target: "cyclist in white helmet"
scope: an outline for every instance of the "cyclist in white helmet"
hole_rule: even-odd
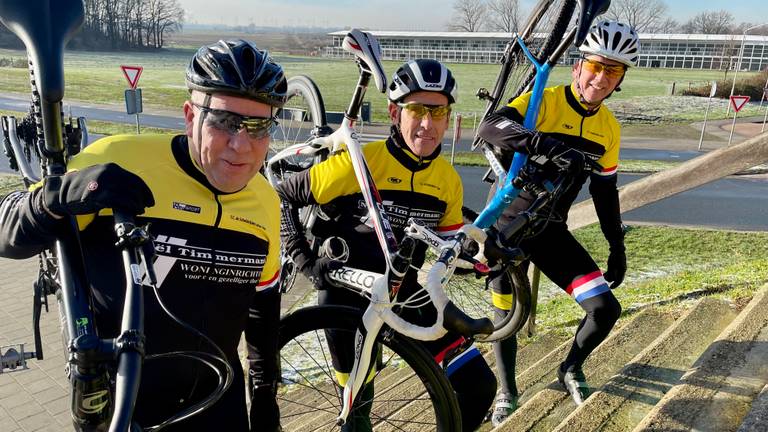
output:
[[[442,235],[452,235],[463,225],[462,212],[463,194],[460,176],[440,153],[442,140],[449,124],[451,107],[457,98],[456,83],[450,71],[438,61],[427,59],[407,61],[395,72],[389,90],[388,110],[392,126],[388,139],[365,144],[363,151],[398,241],[402,239],[408,218],[417,218]],[[364,205],[348,152],[344,151],[282,182],[276,189],[283,202],[282,223],[284,245],[298,267],[313,283],[318,290],[318,301],[322,304],[339,304],[364,308],[370,303],[358,294],[334,286],[325,278],[329,268],[338,267],[343,260],[347,266],[382,273],[385,266],[384,256],[377,244],[376,235],[368,223],[368,212]],[[495,377],[478,349],[471,341],[450,331],[446,336],[423,344],[445,371],[456,393],[461,411],[463,431],[472,431],[480,425],[493,402],[496,386]],[[354,341],[346,335],[327,331],[334,368],[341,386],[345,383],[352,365]],[[318,257],[310,248],[298,218],[299,208],[317,203],[322,213],[311,229],[316,241],[332,242],[347,253],[334,255],[323,247]],[[425,260],[426,246],[418,245],[413,255],[412,269],[406,273],[399,291],[399,298],[407,298],[418,289],[417,272]],[[352,411],[343,431],[366,431],[371,429],[371,403],[367,403]],[[406,320],[423,325],[434,322],[436,310],[429,304],[416,308],[407,308],[402,312]],[[370,382],[360,391],[360,400],[370,400],[375,383]]]
[[[614,116],[603,103],[620,85],[628,68],[636,65],[639,52],[638,34],[628,25],[613,21],[602,21],[592,27],[585,41],[579,48],[582,56],[572,68],[572,83],[545,89],[535,132],[522,126],[531,93],[520,96],[488,118],[480,127],[479,135],[495,147],[504,164],[508,167],[515,152],[523,152],[542,159],[542,170],[550,176],[557,169],[570,168],[576,179],[559,203],[554,204],[555,220],[549,223],[543,231],[524,239],[520,245],[537,267],[554,282],[575,299],[586,313],[577,330],[571,350],[558,369],[558,380],[579,405],[590,394],[582,366],[589,354],[606,338],[621,313],[621,306],[611,291],[622,283],[627,267],[617,187],[617,169],[619,152],[620,128]],[[568,230],[566,220],[569,209],[587,178],[602,231],[609,245],[610,251],[605,274]],[[515,360],[518,343],[514,337],[494,345],[501,386],[491,418],[494,425],[499,424],[517,408],[518,394],[515,381]],[[499,277],[491,283],[498,316],[504,316],[511,308],[511,288]],[[531,204],[533,197],[524,191],[510,206],[496,224],[501,228]],[[584,166],[586,157],[598,163],[603,169]]]

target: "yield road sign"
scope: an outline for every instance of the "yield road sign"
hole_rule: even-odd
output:
[[[750,99],[750,96],[749,96],[734,95],[730,97],[731,106],[732,106],[735,112],[739,112],[746,104]]]
[[[138,66],[134,66],[120,65],[121,68],[125,77],[129,84],[132,89],[135,89],[138,83],[140,77],[144,67]]]

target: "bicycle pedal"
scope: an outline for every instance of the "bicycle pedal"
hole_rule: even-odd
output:
[[[27,365],[27,360],[34,359],[36,354],[33,352],[25,352],[23,343],[21,344],[10,345],[4,346],[0,346],[0,374],[4,373],[7,368],[11,372],[19,371],[29,369]]]

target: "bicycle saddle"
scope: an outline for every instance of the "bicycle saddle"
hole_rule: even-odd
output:
[[[578,23],[578,29],[574,43],[577,47],[583,43],[594,20],[598,16],[606,12],[610,6],[611,0],[579,0],[580,12]]]
[[[361,31],[357,29],[352,29],[345,37],[342,44],[342,49],[355,55],[359,60],[360,67],[365,71],[373,75],[378,91],[384,93],[386,89],[387,81],[381,63],[381,48],[376,38],[369,33]]]
[[[62,100],[64,93],[63,53],[64,45],[80,27],[84,20],[84,8],[82,0],[0,0],[0,21],[24,42],[33,65],[38,90],[42,99],[48,102],[58,102]]]

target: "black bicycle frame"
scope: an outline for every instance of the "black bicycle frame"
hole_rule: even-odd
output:
[[[121,335],[115,339],[100,339],[95,328],[91,300],[76,220],[71,216],[55,244],[59,267],[59,272],[66,328],[70,338],[67,349],[72,389],[71,408],[75,427],[79,430],[105,430],[111,421],[110,431],[125,431],[129,430],[144,355],[143,342],[143,300],[138,268],[143,251],[140,238],[147,238],[146,232],[132,224],[130,218],[115,214],[116,228],[126,270],[126,290]],[[66,157],[62,131],[62,102],[64,91],[63,56],[64,45],[84,22],[84,7],[81,0],[0,0],[0,21],[23,41],[29,54],[31,83],[39,95],[39,111],[35,112],[38,122],[37,137],[45,168],[44,177],[57,176],[66,173]],[[114,402],[107,365],[118,358],[118,373]]]

